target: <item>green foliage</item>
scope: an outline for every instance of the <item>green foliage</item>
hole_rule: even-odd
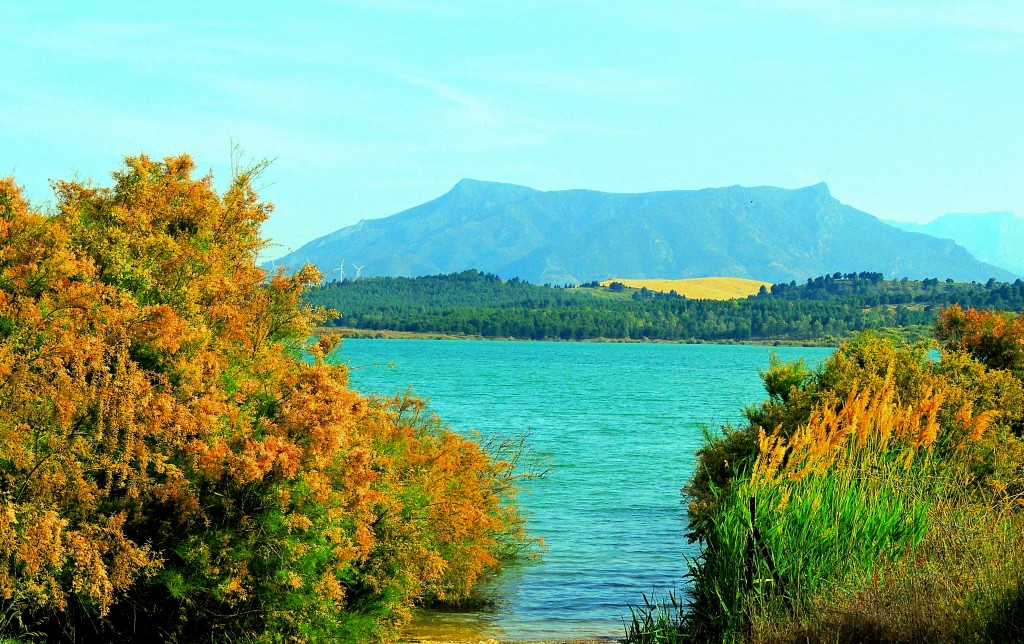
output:
[[[769,357],[769,369],[760,374],[767,394],[772,401],[783,404],[787,404],[793,396],[806,387],[813,374],[805,365],[803,359],[788,363],[782,361],[774,351]]]
[[[13,180],[0,179],[0,628],[12,634],[70,641],[393,641],[416,601],[458,602],[530,545],[515,498],[523,472],[515,462],[524,448],[490,451],[448,429],[414,397],[365,398],[348,387],[346,367],[328,361],[337,337],[309,338],[324,312],[301,302],[300,294],[320,277],[313,268],[269,276],[254,265],[260,247],[259,226],[271,209],[251,189],[256,170],[238,169],[223,194],[214,191],[212,177],[193,178],[194,164],[186,155],[157,161],[141,156],[128,158],[109,189],[78,182],[56,182],[57,211],[48,217],[30,211]]]
[[[840,585],[860,586],[871,582],[873,570],[899,560],[906,550],[916,548],[927,530],[928,500],[920,485],[929,483],[928,473],[918,472],[911,482],[891,475],[900,465],[889,460],[873,467],[875,478],[865,478],[845,469],[842,476],[811,476],[793,485],[769,486],[753,490],[747,483],[731,488],[721,506],[703,548],[701,564],[694,569],[691,611],[697,616],[691,625],[697,635],[713,639],[741,631],[753,612],[770,618],[787,615],[783,596],[794,604],[795,615],[814,614],[813,600],[824,590]],[[756,499],[756,522],[771,557],[771,564],[759,554],[750,555],[748,541],[752,528],[747,505],[752,496]],[[743,573],[749,557],[753,564],[754,588],[747,588]]]
[[[721,511],[721,504],[728,495],[733,480],[746,474],[758,452],[757,435],[748,427],[741,429],[725,426],[720,437],[715,435],[705,426],[703,446],[697,452],[697,464],[691,479],[683,489],[684,498],[689,499],[687,537],[692,542],[711,533],[714,529],[714,524]]]
[[[768,398],[743,410],[748,424],[741,428],[724,428],[721,437],[705,432],[705,442],[698,452],[697,465],[693,477],[683,490],[689,501],[689,540],[695,540],[703,537],[718,511],[722,497],[720,491],[728,490],[733,477],[747,474],[749,465],[758,455],[758,431],[789,436],[800,426],[806,424],[815,406],[836,404],[847,397],[853,388],[882,382],[893,364],[897,388],[902,396],[919,395],[925,371],[929,368],[925,344],[909,346],[866,333],[843,345],[815,370],[808,369],[802,360],[788,364],[772,354],[769,366],[761,375]]]
[[[610,339],[692,341],[772,341],[834,343],[866,329],[897,329],[911,340],[919,340],[932,328],[941,307],[956,304],[1017,310],[1024,307],[1024,282],[994,285],[941,283],[936,280],[910,281],[886,281],[878,272],[819,277],[803,285],[775,284],[771,290],[743,300],[693,300],[642,289],[585,287],[559,288],[532,285],[517,279],[506,280],[476,271],[415,278],[375,278],[334,282],[312,288],[304,296],[308,302],[342,313],[332,324],[356,329],[418,332],[502,338],[573,340]]]
[[[1024,409],[1024,383],[1011,371],[989,367],[992,343],[961,340],[1009,333],[1018,319],[1001,317],[1005,326],[992,328],[983,314],[972,312],[966,318],[981,322],[946,340],[940,360],[930,358],[925,344],[909,345],[867,334],[844,346],[815,370],[774,360],[763,374],[768,400],[747,410],[748,426],[710,435],[698,455],[698,466],[685,491],[690,501],[690,537],[701,542],[701,555],[691,563],[692,590],[687,605],[668,616],[650,599],[627,631],[627,641],[905,642],[916,641],[1020,641],[1024,616],[1021,594],[1024,558],[1018,544],[1024,521],[1019,510],[1024,494],[1024,444],[1017,432]]]
[[[626,641],[636,644],[674,644],[692,641],[688,634],[684,633],[681,627],[685,619],[685,601],[674,592],[670,592],[667,599],[661,601],[643,594],[643,607],[630,607],[630,623],[626,624]]]
[[[1019,378],[1024,377],[1024,322],[1020,318],[1008,313],[996,311],[981,311],[972,309],[965,311],[958,305],[945,310],[936,323],[936,331],[940,340],[949,348],[967,352],[990,368],[1011,371]]]

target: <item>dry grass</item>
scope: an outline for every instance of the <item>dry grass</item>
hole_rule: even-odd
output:
[[[693,299],[701,299],[724,300],[741,298],[757,294],[761,286],[771,288],[771,283],[748,279],[731,277],[706,277],[689,279],[622,279],[618,278],[601,281],[601,286],[607,286],[613,282],[619,282],[630,288],[641,288],[645,287],[649,290],[667,293],[673,290],[680,295]]]

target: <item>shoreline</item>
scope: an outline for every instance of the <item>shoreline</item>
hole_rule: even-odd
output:
[[[548,624],[549,628],[535,622],[532,628],[510,632],[496,625],[489,620],[471,612],[465,613],[459,611],[423,612],[414,608],[412,620],[405,626],[398,640],[400,644],[609,644],[621,642],[626,628],[611,628],[604,622],[597,624],[580,623],[567,628],[565,624]]]
[[[465,340],[556,343],[632,344],[660,344],[719,345],[806,347],[834,348],[846,339],[812,340],[704,340],[696,339],[674,340],[621,338],[592,338],[579,340],[552,338],[537,339],[509,337],[490,337],[490,336],[385,330],[375,330],[344,327],[318,326],[313,329],[317,336],[333,334],[338,335],[345,339],[409,339],[454,341]]]
[[[442,639],[432,638],[428,639],[418,638],[398,638],[398,644],[606,644],[621,641],[616,639],[610,640],[597,640],[590,638],[582,638],[555,640],[501,640],[493,638],[449,639]]]

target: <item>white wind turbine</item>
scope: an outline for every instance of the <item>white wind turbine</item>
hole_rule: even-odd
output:
[[[357,265],[353,264],[353,265],[357,272],[356,273],[356,278],[357,282],[360,277],[361,270],[366,266],[364,265]]]
[[[279,266],[283,266],[286,271],[289,269],[289,265],[287,261],[280,265],[277,264],[276,260],[272,258],[270,262],[272,266],[272,271],[275,275]],[[278,259],[284,259],[288,257],[294,253],[293,249],[287,245],[281,244],[273,244],[270,246],[276,247],[281,246],[287,251],[285,255]]]
[[[339,267],[333,270],[332,272],[340,272],[340,282],[343,283],[345,278],[344,267],[344,260],[342,259]]]

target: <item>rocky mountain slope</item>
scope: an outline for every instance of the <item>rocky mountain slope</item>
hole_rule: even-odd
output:
[[[1009,272],[981,262],[954,242],[898,229],[833,198],[825,183],[794,190],[771,187],[735,187],[629,194],[576,190],[542,192],[518,185],[464,180],[440,198],[386,218],[364,221],[313,241],[275,262],[294,268],[307,261],[317,264],[328,279],[340,276],[334,269],[344,260],[346,278],[355,277],[355,265],[363,266],[362,276],[414,276],[453,272],[474,268],[506,278],[517,277],[535,283],[577,283],[614,277],[639,278],[673,278],[727,276],[782,282],[836,272],[879,271],[890,277],[950,277],[960,281],[1016,278]]]
[[[903,222],[886,222],[905,230],[923,233],[937,237],[951,239],[963,246],[976,257],[982,261],[1004,268],[1024,278],[1024,218],[1009,212],[992,212],[990,213],[956,213],[944,215],[926,224],[919,224]]]

